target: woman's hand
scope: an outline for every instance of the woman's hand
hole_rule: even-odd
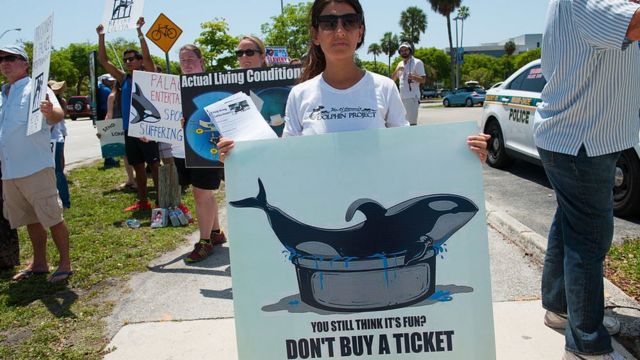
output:
[[[467,143],[470,149],[478,155],[481,163],[483,163],[486,161],[488,153],[488,142],[491,136],[483,133],[480,133],[476,135],[472,135],[467,138]]]
[[[216,145],[220,154],[220,161],[224,162],[225,159],[228,155],[233,147],[235,143],[234,140],[226,138],[220,138]]]

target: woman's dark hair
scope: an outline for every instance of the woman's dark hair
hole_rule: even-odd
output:
[[[360,42],[357,44],[356,49],[360,48],[364,42],[364,37],[366,29],[363,10],[359,0],[315,0],[310,10],[308,19],[309,25],[310,42],[308,51],[304,61],[303,70],[298,81],[300,83],[310,79],[323,72],[326,66],[326,62],[325,55],[320,46],[313,43],[313,30],[318,31],[319,16],[327,5],[334,3],[345,3],[351,6],[361,17],[362,25],[364,29]]]
[[[200,49],[196,46],[192,44],[185,44],[179,49],[179,53],[183,51],[183,50],[190,51],[194,53],[198,59],[201,59],[202,58],[202,54]]]

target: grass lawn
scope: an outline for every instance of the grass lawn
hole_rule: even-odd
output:
[[[605,267],[606,277],[623,290],[628,295],[640,302],[640,238],[628,239],[621,245],[616,245],[612,246],[606,260]]]
[[[125,182],[124,168],[101,170],[101,162],[71,172],[68,176],[70,186],[72,207],[65,212],[65,220],[70,231],[71,256],[74,273],[68,285],[51,285],[46,282],[46,276],[34,276],[18,283],[9,281],[14,272],[0,272],[0,359],[99,359],[103,348],[107,343],[102,319],[109,314],[112,305],[104,301],[105,296],[119,285],[129,274],[145,270],[149,261],[185,242],[185,235],[197,230],[196,226],[150,229],[150,210],[127,215],[122,210],[135,201],[135,192],[116,190],[117,185]],[[21,263],[26,265],[31,259],[31,244],[23,227],[20,231]],[[49,262],[53,272],[57,263],[57,254],[53,241],[48,240]],[[123,222],[132,216],[143,222],[140,229],[130,229]],[[190,209],[194,209],[192,195],[190,191],[182,198]]]

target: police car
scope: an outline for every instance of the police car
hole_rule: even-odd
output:
[[[535,60],[524,66],[509,77],[499,86],[488,90],[484,103],[481,127],[486,133],[491,135],[489,149],[488,164],[492,167],[502,169],[506,168],[516,159],[521,159],[541,165],[533,136],[533,120],[537,105],[541,102],[540,94],[546,82],[543,76],[540,60]],[[615,185],[613,190],[614,200],[614,212],[619,216],[631,216],[635,214],[640,214],[640,142],[633,147],[623,152],[617,163]]]

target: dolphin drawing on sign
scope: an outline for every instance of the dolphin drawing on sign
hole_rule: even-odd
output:
[[[132,104],[131,102],[132,107],[136,110],[136,116],[131,120],[130,124],[135,124],[141,122],[154,123],[160,121],[161,117],[159,112],[155,106],[145,97],[141,90],[139,85],[135,82],[135,90],[131,98]]]
[[[365,216],[366,220],[348,227],[335,229],[325,229],[302,223],[266,201],[266,194],[262,181],[258,178],[259,192],[257,196],[230,202],[232,206],[241,208],[246,207],[258,208],[264,211],[275,234],[285,247],[303,255],[355,257],[360,258],[380,254],[405,253],[407,263],[417,260],[427,247],[439,247],[447,241],[449,237],[468,222],[478,212],[478,207],[470,200],[461,196],[450,194],[440,194],[420,196],[400,203],[387,209],[372,199],[360,199],[353,202],[347,210],[345,219],[348,223],[358,211]]]

